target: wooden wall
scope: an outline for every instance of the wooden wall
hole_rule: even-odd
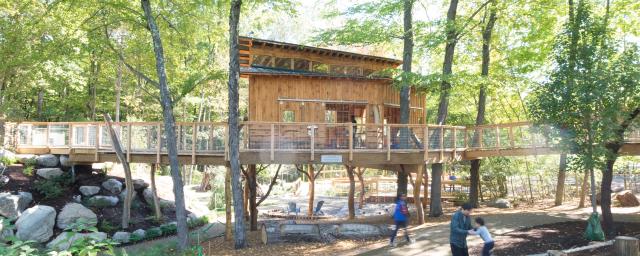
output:
[[[249,91],[249,121],[282,122],[282,112],[286,110],[294,110],[296,122],[325,122],[325,108],[321,102],[326,101],[353,101],[367,105],[366,118],[366,123],[375,123],[373,107],[379,108],[380,117],[384,120],[384,108],[394,108],[399,102],[399,95],[391,86],[389,80],[378,80],[335,78],[318,78],[295,76],[250,76]],[[423,111],[425,96],[411,94],[411,123],[419,123],[424,120]],[[301,100],[310,100],[304,102]]]

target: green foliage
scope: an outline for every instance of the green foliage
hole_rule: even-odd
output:
[[[156,238],[162,236],[163,233],[161,229],[157,227],[146,230],[145,236],[145,239],[151,239]]]
[[[187,223],[189,228],[193,228],[201,226],[206,224],[209,223],[209,220],[207,216],[203,216],[198,218],[193,219],[189,219]]]
[[[33,158],[28,158],[24,160],[24,166],[27,167],[33,167],[37,165],[37,161],[35,157],[31,157]]]
[[[111,255],[115,254],[114,253],[114,246],[118,244],[118,243],[108,239],[101,241],[97,241],[88,237],[83,238],[75,241],[67,251],[72,255],[83,256]]]
[[[140,235],[136,233],[132,233],[130,236],[130,241],[133,243],[135,243],[143,240],[145,237]]]
[[[43,195],[44,195],[45,199],[51,199],[56,198],[62,196],[68,187],[72,182],[69,174],[64,174],[57,177],[50,179],[39,180],[34,183],[34,189]]]
[[[34,167],[32,166],[25,166],[22,171],[23,173],[24,174],[28,176],[33,176],[34,172]]]
[[[22,241],[18,239],[14,236],[10,236],[12,237],[6,238],[10,243],[10,245],[4,245],[0,243],[0,255],[7,256],[30,256],[45,255],[37,249],[37,242],[33,241]]]
[[[176,233],[177,231],[177,225],[174,223],[168,223],[160,226],[160,229],[162,233],[162,235],[171,235]]]
[[[5,166],[11,165],[16,163],[17,161],[18,160],[14,157],[6,156],[2,156],[4,157],[0,158],[0,162]]]

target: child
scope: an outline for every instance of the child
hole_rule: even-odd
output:
[[[393,216],[395,223],[396,228],[395,229],[391,236],[390,243],[391,248],[396,246],[395,239],[400,228],[404,228],[406,241],[410,243],[412,242],[409,236],[407,229],[407,224],[410,216],[407,205],[406,198],[406,194],[400,194],[396,201],[396,207]]]
[[[494,246],[494,242],[491,235],[485,225],[485,220],[479,217],[475,219],[475,230],[469,230],[469,234],[474,235],[478,235],[482,238],[484,242],[484,246],[482,252],[482,256],[490,256],[491,253],[490,253]]]

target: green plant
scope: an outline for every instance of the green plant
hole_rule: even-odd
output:
[[[39,180],[35,182],[34,187],[35,190],[44,195],[45,199],[51,199],[56,198],[60,196],[65,192],[65,188],[72,184],[69,174],[64,174],[57,177],[47,180]]]
[[[154,228],[153,228],[146,230],[145,237],[145,239],[151,239],[156,238],[162,236],[162,231],[160,228],[156,227]]]
[[[104,219],[100,221],[100,222],[98,225],[98,229],[101,231],[108,233],[112,233],[114,231],[118,230],[118,227],[113,225],[110,221]]]
[[[23,174],[27,175],[28,176],[33,176],[34,172],[34,170],[33,166],[25,166],[23,169]]]
[[[168,235],[175,234],[177,231],[177,225],[174,223],[167,223],[169,224],[164,224],[160,226],[160,228],[162,232],[163,235]]]
[[[108,239],[101,241],[97,241],[89,237],[87,237],[75,241],[68,250],[71,255],[84,256],[108,255],[114,255],[114,246],[118,244],[118,243]]]
[[[28,158],[24,160],[24,166],[27,167],[33,167],[37,165],[37,160],[34,158]]]
[[[140,241],[144,239],[144,236],[138,235],[140,234],[132,233],[130,237],[130,241],[135,243],[136,242]]]
[[[4,239],[10,242],[10,245],[5,245],[0,242],[0,255],[7,256],[20,256],[33,255],[35,256],[43,254],[36,248],[37,242],[33,241],[22,241],[18,239],[14,235]]]
[[[17,159],[14,157],[6,156],[4,156],[0,158],[0,162],[4,165],[6,166],[11,165],[17,162]]]

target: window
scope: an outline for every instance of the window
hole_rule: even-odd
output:
[[[324,73],[328,73],[329,71],[329,66],[326,64],[317,62],[313,62],[313,70],[311,71],[315,72]]]
[[[336,123],[337,119],[337,111],[333,110],[326,110],[325,113],[325,123]]]
[[[345,67],[345,74],[352,76],[359,76],[361,72],[359,67],[350,66],[346,66],[348,67]]]
[[[283,58],[275,57],[275,68],[288,69],[292,69],[291,63],[292,65],[292,59],[290,58]]]
[[[363,76],[368,76],[373,75],[375,71],[371,69],[364,69],[363,72]]]
[[[284,110],[282,116],[282,121],[285,122],[295,122],[295,115],[294,111],[288,110]]]
[[[273,57],[272,56],[262,55],[253,55],[253,60],[252,65],[262,66],[269,67],[272,65],[272,61]]]
[[[332,65],[330,67],[330,73],[333,74],[337,74],[344,75],[345,73],[345,68],[344,66]]]
[[[308,71],[310,68],[310,62],[309,60],[301,59],[294,59],[294,70],[303,70]]]

